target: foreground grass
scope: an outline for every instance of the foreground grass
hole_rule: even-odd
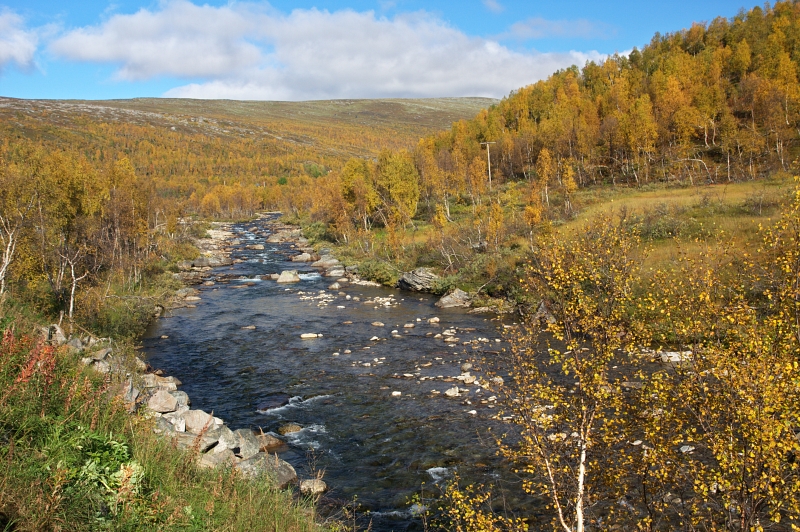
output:
[[[0,315],[0,513],[0,530],[28,531],[67,530],[145,530],[300,531],[319,530],[311,501],[295,501],[292,492],[274,489],[268,479],[245,480],[231,470],[201,470],[195,467],[192,454],[180,451],[152,434],[152,422],[144,417],[128,415],[116,394],[120,384],[83,368],[76,353],[43,344],[35,335],[27,333],[30,323],[23,315]]]

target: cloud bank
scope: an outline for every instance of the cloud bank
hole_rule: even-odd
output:
[[[188,82],[165,93],[169,97],[289,100],[344,98],[472,96],[502,97],[512,90],[531,83],[572,64],[582,65],[588,60],[601,60],[604,56],[596,52],[544,53],[512,50],[491,39],[467,36],[426,11],[385,18],[369,12],[298,9],[284,15],[262,4],[230,4],[222,7],[198,6],[186,0],[164,2],[159,9],[114,15],[100,25],[68,31],[50,44],[49,50],[60,58],[75,61],[117,65],[116,79],[132,81],[145,80],[160,76],[184,79]]]
[[[23,70],[31,70],[34,65],[34,58],[38,45],[38,34],[34,31],[25,30],[23,19],[11,11],[3,10],[0,14],[0,73],[8,66],[13,65]]]

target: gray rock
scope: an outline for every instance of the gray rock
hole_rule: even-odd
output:
[[[250,244],[245,246],[246,249],[251,250],[264,250],[265,246],[262,244]]]
[[[96,361],[105,360],[108,355],[112,352],[112,348],[108,347],[108,348],[101,349],[90,354],[91,358]]]
[[[190,399],[187,393],[182,391],[170,391],[169,394],[174,397],[177,401],[177,406],[189,406],[191,403]]]
[[[159,389],[148,401],[148,408],[155,412],[166,413],[175,411],[178,405],[178,400],[168,392]]]
[[[122,397],[125,403],[134,403],[140,394],[140,390],[138,388],[134,387],[132,381],[128,380],[125,384],[125,391]]]
[[[295,256],[291,258],[292,263],[293,262],[309,262],[312,260],[312,256],[308,253],[302,253],[300,254]]]
[[[208,414],[201,410],[190,410],[184,414],[184,418],[186,421],[186,431],[196,434],[199,434],[204,428],[208,430],[214,428],[214,421],[211,415]]]
[[[111,372],[111,366],[108,362],[104,361],[95,361],[92,366],[94,370],[100,373],[107,374]]]
[[[320,258],[311,265],[318,268],[328,269],[340,266],[340,261],[332,255],[328,254],[323,254]]]
[[[282,271],[277,281],[279,283],[292,283],[299,282],[300,280],[299,276],[296,270],[286,270]]]
[[[217,439],[212,436],[205,435],[201,436],[196,434],[192,434],[188,432],[175,432],[170,434],[172,439],[179,449],[197,449],[199,452],[204,453],[217,443]]]
[[[327,485],[323,480],[319,479],[309,479],[303,480],[300,484],[300,492],[305,495],[315,496],[324,493],[327,489]]]
[[[462,364],[460,368],[462,373],[466,373],[470,371],[473,367],[473,365],[472,364],[467,362],[467,363]]]
[[[345,275],[345,271],[341,269],[334,269],[326,271],[325,276],[328,277],[332,277],[339,278]]]
[[[208,257],[208,265],[211,267],[216,267],[227,266],[233,264],[233,260],[226,256],[222,255],[215,255]]]
[[[214,447],[212,450],[199,456],[197,463],[200,468],[215,468],[223,465],[232,464],[235,462],[236,458],[232,450],[228,449],[225,449],[219,452],[213,452],[218,447]]]
[[[84,345],[80,338],[75,337],[77,338],[73,338],[66,342],[66,345],[76,350],[82,350],[84,347]]]
[[[259,434],[255,436],[259,443],[259,450],[267,452],[279,448],[285,445],[285,442],[278,438],[274,435],[270,433],[265,433],[263,434]]]
[[[457,288],[450,293],[444,296],[434,304],[440,308],[469,307],[471,300],[469,294]]]
[[[175,431],[173,425],[168,421],[162,417],[156,419],[155,427],[153,429],[154,433],[159,434],[170,434]]]
[[[251,430],[247,429],[239,429],[233,432],[238,438],[239,442],[238,446],[240,455],[242,459],[246,460],[255,456],[260,452],[260,444]]]
[[[540,304],[536,312],[533,316],[532,319],[539,322],[545,322],[549,324],[552,324],[556,322],[555,316],[551,313],[544,300]]]
[[[211,267],[210,262],[208,258],[203,256],[202,256],[195,259],[192,264],[193,267],[200,268]]]
[[[445,396],[450,397],[458,397],[460,396],[459,391],[459,389],[456,385],[455,387],[448,389],[444,392]]]
[[[330,290],[340,290],[341,286],[338,282],[335,282],[328,286],[329,291]]]
[[[421,292],[428,292],[431,290],[433,282],[439,278],[430,268],[419,268],[409,272],[404,272],[396,284],[399,289]]]
[[[52,343],[58,345],[62,345],[67,342],[67,338],[64,332],[59,325],[55,324],[51,324],[49,328],[48,335],[48,340]]]
[[[181,271],[191,271],[192,265],[192,261],[183,260],[185,261],[181,261],[176,264],[177,268]]]
[[[232,450],[239,446],[239,436],[228,428],[228,427],[224,425],[219,428],[218,445],[213,448],[213,452],[222,452],[226,450]]]
[[[233,466],[237,469],[245,476],[252,477],[263,475],[268,475],[279,489],[284,489],[291,483],[297,480],[297,476],[295,470],[291,465],[277,457],[277,455],[269,455],[262,452],[248,460],[244,460]]]

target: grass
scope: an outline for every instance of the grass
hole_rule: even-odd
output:
[[[152,421],[140,415],[129,415],[117,395],[122,385],[114,377],[104,377],[84,368],[79,361],[80,355],[67,349],[44,345],[32,331],[36,320],[8,302],[0,307],[0,475],[0,529],[17,531],[80,530],[149,530],[300,531],[320,530],[311,501],[296,500],[292,492],[274,489],[268,479],[245,480],[233,470],[198,470],[191,452],[179,451],[152,433]]]

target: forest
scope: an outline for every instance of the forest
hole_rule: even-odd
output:
[[[427,501],[426,527],[467,532],[510,530],[796,530],[800,525],[800,191],[797,177],[800,152],[800,1],[784,0],[659,36],[627,55],[569,68],[514,92],[500,101],[446,102],[425,120],[403,102],[350,102],[359,108],[343,113],[333,101],[292,113],[169,101],[107,102],[101,105],[0,100],[0,327],[5,333],[0,376],[15,387],[30,383],[32,367],[13,335],[33,315],[64,321],[75,329],[135,340],[152,316],[153,307],[180,287],[171,275],[177,262],[198,256],[191,239],[205,232],[204,220],[246,220],[263,211],[280,211],[317,247],[328,247],[363,277],[393,286],[403,272],[427,266],[439,275],[431,290],[442,295],[457,287],[469,292],[472,304],[514,317],[505,337],[512,347],[496,359],[477,362],[498,372],[510,366],[509,381],[498,391],[509,430],[494,437],[497,449],[520,479],[520,489],[546,506],[544,515],[522,515],[507,507],[494,487],[451,483],[436,501]],[[4,486],[25,486],[24,475],[14,469],[0,480],[0,522],[53,487],[54,478],[38,470],[38,495],[11,494]],[[8,409],[13,401],[0,395],[0,437],[39,412]],[[24,429],[18,445],[34,447],[31,430]],[[37,382],[54,394],[51,371]],[[53,502],[53,526],[64,507]],[[100,398],[85,385],[86,402]],[[167,522],[147,513],[154,527]],[[63,402],[64,385],[52,404]],[[30,397],[49,397],[31,388]]]

